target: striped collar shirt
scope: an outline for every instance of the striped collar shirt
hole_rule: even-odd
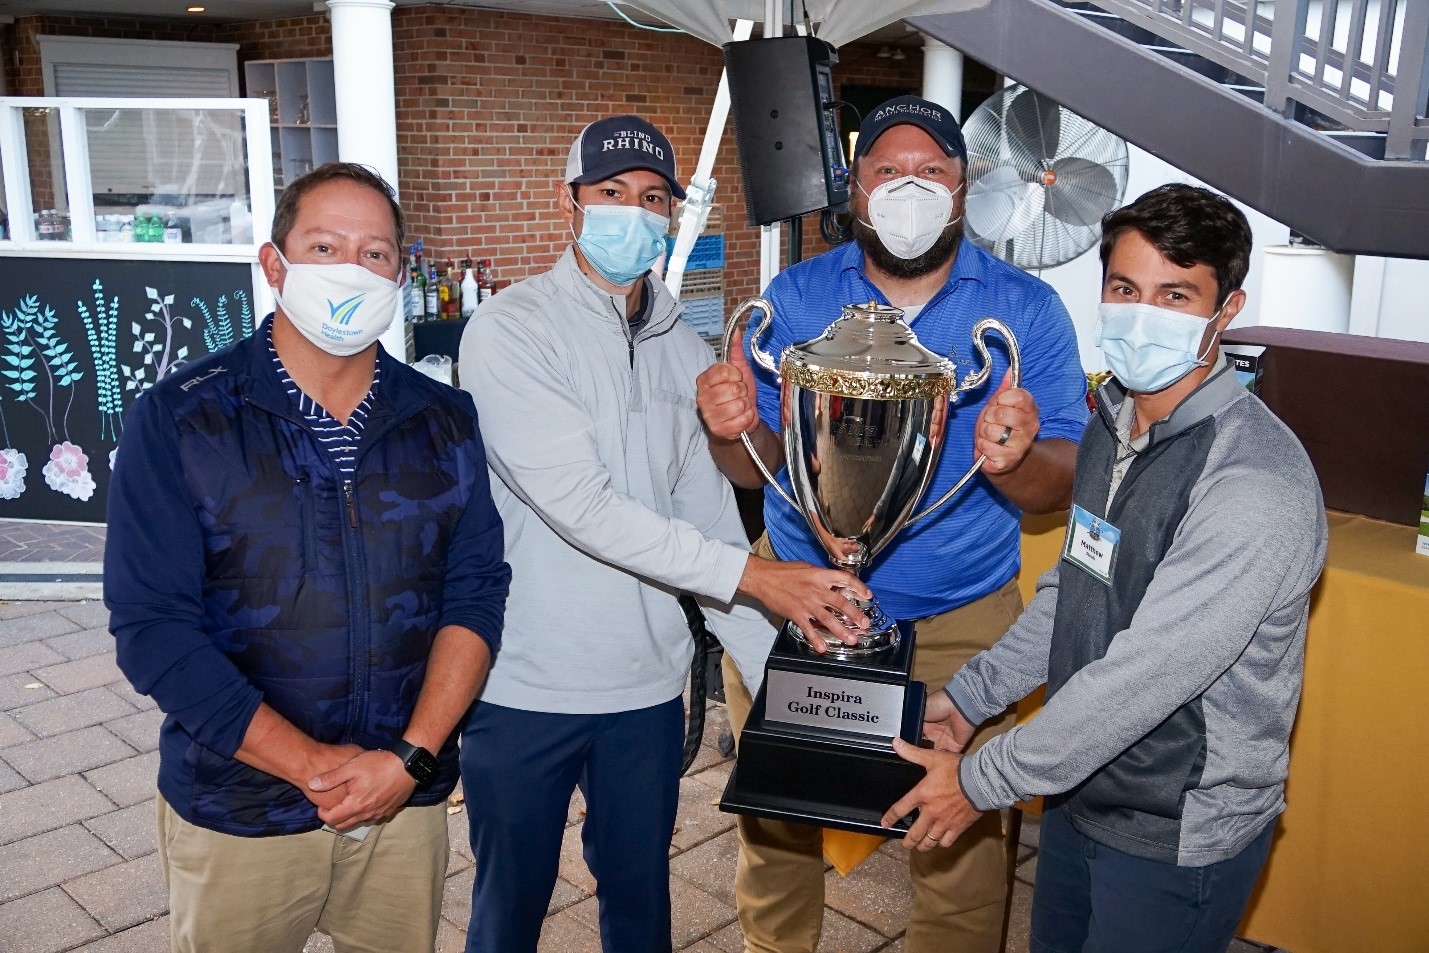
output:
[[[369,391],[353,411],[346,425],[342,424],[295,384],[284,366],[273,344],[270,325],[267,347],[279,379],[297,408],[311,427],[320,443],[329,454],[344,480],[351,479],[355,472],[356,454],[366,420],[370,413],[380,378],[380,361],[374,365],[374,377]]]

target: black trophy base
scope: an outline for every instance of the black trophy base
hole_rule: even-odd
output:
[[[925,769],[900,758],[892,749],[892,738],[807,724],[795,724],[769,717],[770,678],[776,671],[864,683],[873,691],[890,687],[902,692],[897,735],[915,746],[921,739],[926,689],[923,683],[909,680],[914,638],[912,623],[900,622],[900,645],[877,657],[843,661],[818,655],[793,638],[786,623],[768,662],[765,680],[739,738],[737,761],[718,807],[723,811],[884,836],[901,837],[912,823],[907,817],[890,829],[880,825],[884,813],[924,777]]]

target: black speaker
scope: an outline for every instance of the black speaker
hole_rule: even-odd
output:
[[[831,207],[841,211],[848,201],[848,173],[838,126],[830,67],[838,60],[835,50],[823,41],[806,35],[731,42],[723,47],[749,224],[764,225]]]

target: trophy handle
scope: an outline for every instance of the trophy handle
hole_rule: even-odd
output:
[[[765,298],[757,297],[743,302],[731,316],[723,336],[721,358],[723,362],[729,363],[733,338],[743,316],[755,308],[760,309],[765,316],[750,338],[750,350],[757,364],[774,375],[777,381],[781,379],[778,369],[770,355],[758,346],[758,339],[766,333],[772,324],[774,313],[772,305]],[[776,477],[768,470],[756,450],[748,433],[741,433],[740,438],[753,463],[764,478],[793,509],[802,515],[803,510],[777,481]]]
[[[769,301],[761,297],[756,297],[743,302],[732,315],[724,333],[721,360],[729,363],[733,335],[739,326],[740,320],[746,313],[758,307],[763,313],[763,319],[750,337],[750,350],[757,364],[780,380],[779,370],[772,357],[759,346],[758,340],[766,334],[772,324],[774,311]]]
[[[990,329],[996,331],[1004,340],[1009,352],[1009,373],[1011,386],[1020,387],[1021,373],[1020,346],[1009,328],[1001,321],[991,318],[984,318],[976,323],[972,330],[973,347],[982,358],[982,366],[965,377],[962,383],[956,385],[949,399],[955,401],[958,394],[974,389],[986,383],[991,373],[992,363],[985,339],[986,332]],[[951,500],[982,467],[986,460],[986,454],[980,454],[971,467],[946,493],[931,505],[911,517],[906,525],[910,525],[928,516]]]

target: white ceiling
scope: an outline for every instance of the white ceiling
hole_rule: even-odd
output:
[[[254,21],[310,15],[325,9],[320,0],[143,0],[142,5],[136,0],[0,0],[0,18],[39,14],[66,15],[118,15],[214,22]],[[543,15],[613,19],[617,16],[603,0],[395,0],[396,6],[452,6],[514,11]],[[900,23],[894,23],[864,39],[887,43],[906,37],[912,31]],[[639,22],[657,24],[651,18],[626,6],[623,11]],[[201,4],[206,8],[203,14],[187,14],[186,7]]]
[[[323,6],[313,0],[143,0],[141,14],[135,10],[141,5],[134,0],[0,0],[0,15],[58,14],[121,15],[167,18],[191,18],[196,21],[250,21],[310,15]],[[516,10],[537,14],[612,18],[616,16],[602,0],[395,0],[398,6],[436,5]],[[185,9],[191,5],[203,5],[207,9],[201,14],[188,14]]]

